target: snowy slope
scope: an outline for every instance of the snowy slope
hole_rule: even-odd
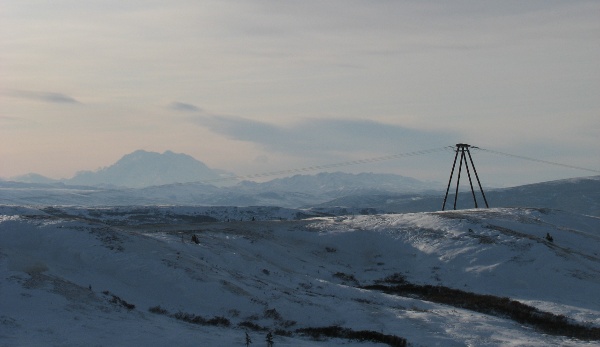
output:
[[[596,216],[600,217],[600,176],[578,178],[544,182],[509,188],[489,190],[485,190],[486,197],[490,207],[539,207],[557,209]],[[350,195],[331,200],[317,206],[324,208],[335,206],[342,206],[358,208],[363,207],[370,207],[386,213],[399,213],[437,211],[442,208],[444,196],[443,191],[433,195],[417,194],[388,194]],[[474,208],[474,202],[470,190],[458,194],[457,209]],[[454,194],[449,194],[446,204],[446,209],[453,209],[454,199]],[[484,201],[481,195],[477,190],[476,195],[479,207],[485,206]]]
[[[248,332],[257,347],[264,344],[266,330],[276,331],[275,346],[363,346],[375,343],[335,338],[318,341],[300,333],[301,328],[334,326],[406,338],[414,346],[550,346],[590,346],[598,343],[543,332],[508,318],[408,296],[386,294],[366,287],[392,275],[416,284],[442,285],[468,292],[508,297],[590,327],[600,327],[600,218],[542,209],[495,209],[392,215],[323,217],[296,221],[263,220],[252,222],[200,222],[180,217],[204,215],[207,211],[173,207],[158,221],[137,218],[136,210],[88,210],[80,208],[42,209],[4,205],[0,210],[0,345],[78,345],[219,346],[244,345],[244,332]],[[196,317],[203,325],[182,320]],[[547,232],[553,236],[554,243],[543,238]],[[192,235],[198,236],[198,243],[192,242]]]

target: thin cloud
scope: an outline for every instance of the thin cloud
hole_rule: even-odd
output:
[[[13,116],[8,116],[0,115],[0,121],[17,121],[21,119]]]
[[[258,155],[254,160],[255,163],[265,164],[269,162],[269,157],[265,155]]]
[[[168,105],[169,109],[182,112],[202,112],[201,108],[198,107],[192,104],[180,102],[173,102]]]
[[[270,151],[302,155],[318,153],[332,155],[338,153],[362,151],[381,151],[385,152],[400,151],[409,148],[430,148],[453,143],[457,135],[450,132],[432,131],[404,127],[397,125],[368,120],[316,119],[305,119],[292,126],[285,127],[238,117],[217,115],[209,115],[193,118],[196,123],[231,139],[249,142],[253,143]]]
[[[27,99],[50,103],[71,104],[80,104],[80,102],[74,98],[68,95],[62,93],[52,92],[23,91],[13,91],[8,93],[10,96]]]

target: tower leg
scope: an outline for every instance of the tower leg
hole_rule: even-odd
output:
[[[472,193],[473,201],[474,199],[475,208],[478,208],[478,206],[475,193],[474,190],[471,176],[468,163],[466,157],[466,155],[464,158],[466,170],[468,175],[469,182]],[[466,151],[469,155],[469,159],[470,157],[470,152],[468,148],[467,147]]]
[[[445,206],[448,195],[449,189],[450,188],[453,175],[455,168],[456,161],[458,156],[458,150],[457,148],[451,172],[450,178],[448,183],[446,192],[445,197],[443,202],[442,211],[446,210],[445,209]]]
[[[488,203],[478,176],[477,172],[473,163],[472,156],[471,158],[470,152],[468,152],[469,156],[469,159],[477,180],[478,184],[484,200],[487,209],[489,207]]]
[[[459,166],[459,171],[458,171],[456,187],[454,203],[454,210],[456,210],[457,200],[459,188],[460,179],[461,175],[462,164],[464,157],[464,148],[461,148],[461,156]]]

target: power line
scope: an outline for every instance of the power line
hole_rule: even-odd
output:
[[[407,157],[419,156],[444,151],[455,152],[455,146],[447,146],[443,147],[383,156],[335,163],[283,170],[244,175],[239,175],[199,181],[202,183],[208,183],[235,180],[247,180],[251,179],[285,175],[309,172],[320,170],[336,168],[364,164],[372,163],[391,160]],[[482,148],[475,146],[470,146],[470,148],[487,152],[498,155],[500,155],[541,163],[574,169],[582,170],[591,172],[600,173],[600,170],[591,169],[577,166],[570,165],[538,159]]]
[[[550,165],[558,166],[568,168],[586,171],[600,173],[600,170],[598,170],[587,168],[576,166],[560,163],[544,160],[538,159],[517,155],[506,153],[501,152],[497,151],[473,146],[472,148],[477,149],[494,154],[506,156],[534,162],[542,163]]]
[[[298,168],[278,171],[266,172],[241,176],[233,176],[199,181],[205,183],[233,180],[243,180],[273,176],[277,176],[297,173],[308,172],[327,169],[343,167],[384,161],[402,158],[405,157],[419,156],[442,151],[446,151],[450,148],[446,145],[445,147],[423,150],[389,155],[385,156],[340,162],[336,163],[319,165],[308,167]]]

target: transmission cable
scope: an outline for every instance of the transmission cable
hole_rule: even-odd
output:
[[[471,148],[477,149],[494,154],[506,156],[534,162],[542,163],[557,166],[574,169],[592,172],[600,173],[600,170],[593,169],[576,166],[560,163],[544,160],[518,155],[511,154],[493,150],[472,146]]]
[[[239,176],[233,176],[199,181],[205,183],[233,180],[245,180],[264,177],[285,175],[290,174],[308,172],[327,169],[343,167],[362,164],[379,162],[407,157],[418,156],[448,150],[447,146],[444,147],[424,150],[389,155],[378,157],[368,158],[342,162],[319,165],[309,167],[297,168],[285,170],[268,172]]]

